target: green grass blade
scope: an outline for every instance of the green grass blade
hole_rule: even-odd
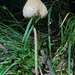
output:
[[[70,75],[71,69],[70,71],[71,64],[70,60],[71,62],[71,41],[69,41],[68,52],[68,75]]]
[[[24,51],[25,49],[26,45],[30,34],[33,29],[33,25],[32,25],[25,39],[24,47]]]
[[[51,7],[48,14],[48,46],[50,55],[50,59],[52,59],[51,52],[51,44],[50,31],[50,27],[51,19],[51,15],[52,7]]]
[[[32,18],[31,18],[28,24],[25,32],[22,40],[22,44],[24,42],[26,37],[27,37],[29,29],[33,20]]]
[[[1,75],[5,75],[9,70],[11,68],[18,63],[16,63],[16,62],[12,64],[7,68],[6,69]]]

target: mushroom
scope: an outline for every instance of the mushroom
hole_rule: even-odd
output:
[[[47,14],[48,12],[46,7],[42,2],[41,0],[27,0],[27,1],[23,8],[23,16],[26,18],[34,18],[39,17],[44,18]]]
[[[41,0],[27,0],[26,4],[24,5],[24,7],[23,7],[23,15],[25,18],[33,18],[33,19],[36,19],[38,17],[44,18],[47,14],[48,12],[46,6],[42,2]],[[37,59],[38,59],[38,51],[37,51],[37,31],[36,31],[36,28],[34,23],[34,44],[35,44],[35,74],[38,75],[38,60]],[[34,22],[35,23],[35,22]]]

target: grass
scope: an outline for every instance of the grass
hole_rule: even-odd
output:
[[[53,15],[57,14],[59,7],[57,6],[58,2],[54,2],[54,3],[51,7],[50,6],[48,3],[47,7],[49,7],[50,7],[50,9],[48,13],[48,15],[46,21],[46,27],[45,24],[41,21],[44,21],[39,18],[35,21],[37,25],[38,37],[38,60],[41,61],[43,57],[40,54],[40,50],[44,49],[43,50],[47,53],[46,54],[49,58],[51,64],[52,70],[53,71],[55,75],[70,75],[75,73],[74,68],[75,59],[74,57],[75,53],[74,49],[75,43],[75,15],[74,15],[70,13],[64,13],[67,15],[62,16],[62,14],[60,13],[58,21],[60,22],[57,22],[57,18],[54,19],[55,16]],[[33,31],[32,33],[33,27],[33,19],[27,20],[22,20],[20,21],[16,20],[15,16],[5,7],[1,7],[6,13],[10,15],[10,19],[8,18],[7,17],[8,21],[6,22],[5,22],[7,14],[4,18],[4,21],[3,18],[0,22],[0,75],[34,75],[34,67],[35,63],[34,56],[34,48]],[[57,37],[56,38],[54,34],[52,35],[51,36],[52,29],[52,25],[55,24],[57,25],[59,29],[58,28],[58,33],[56,33]],[[39,62],[40,69],[39,67],[40,72],[46,71],[45,72],[49,71],[50,70],[44,71],[47,69],[43,69],[43,67]],[[56,6],[57,10],[56,9],[52,6]],[[45,30],[41,32],[42,29],[43,29]],[[60,11],[62,12],[62,8]],[[54,12],[52,11],[56,11],[56,13]],[[56,28],[55,26],[54,30]],[[45,27],[47,29],[44,29]],[[43,24],[45,25],[41,25]],[[42,26],[42,28],[40,27]],[[57,45],[58,43],[58,47]],[[8,24],[10,25],[7,25]],[[21,31],[23,32],[20,32]],[[46,39],[48,40],[45,40]]]
[[[16,72],[18,68],[23,66],[23,68],[27,69],[27,67],[22,65],[26,64],[29,65],[27,66],[35,65],[32,63],[34,63],[33,60],[33,58],[31,57],[31,53],[29,48],[28,49],[27,47],[25,52],[23,45],[24,45],[22,42],[23,35],[22,35],[11,28],[5,25],[1,25],[0,28],[1,29],[0,34],[1,32],[0,37],[0,44],[4,45],[4,47],[8,50],[9,50],[10,57],[7,57],[4,53],[3,51],[0,51],[2,55],[1,54],[0,59],[2,59],[1,65],[0,66],[1,66],[0,75],[4,75],[8,73],[6,72],[11,73],[12,73],[16,75],[18,72]],[[31,58],[32,60],[28,60],[28,58]],[[26,62],[30,62],[30,64],[32,65],[27,64],[28,63]],[[29,47],[31,46],[27,46]],[[31,62],[29,61],[33,61]],[[4,57],[6,58],[3,58]],[[22,69],[20,71],[23,69],[19,68]],[[23,71],[22,72],[23,74]]]

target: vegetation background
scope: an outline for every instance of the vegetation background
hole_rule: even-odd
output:
[[[39,75],[42,73],[45,75],[49,74],[49,68],[47,64],[47,62],[41,64],[42,61],[44,60],[43,57],[40,52],[42,50],[44,50],[46,55],[47,55],[47,58],[49,58],[51,64],[52,70],[54,73],[54,75],[75,75],[75,7],[75,1],[73,0],[42,0],[47,7],[48,11],[48,15],[43,19],[37,18],[35,22],[36,22],[38,35],[38,54],[39,70],[41,70],[42,72],[39,71]],[[24,5],[26,1],[27,0],[0,0],[0,75],[35,75],[34,70],[34,63],[35,65],[34,58],[34,43],[33,28],[33,24],[32,19],[25,19],[22,14],[22,10]]]

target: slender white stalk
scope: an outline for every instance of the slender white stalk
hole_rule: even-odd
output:
[[[37,32],[35,26],[34,29],[34,38],[35,50],[35,75],[38,75],[38,57],[37,44]]]

